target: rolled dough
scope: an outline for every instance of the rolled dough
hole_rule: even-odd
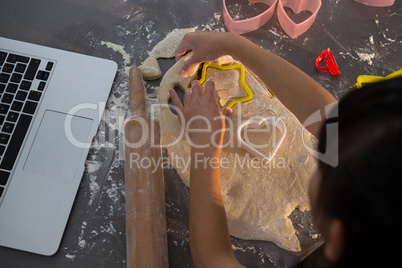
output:
[[[267,88],[253,75],[247,70],[246,81],[254,96],[251,101],[241,104],[236,104],[233,108],[233,113],[226,121],[227,130],[224,137],[224,146],[234,139],[235,143],[222,149],[221,172],[222,195],[227,216],[230,234],[243,239],[271,241],[281,248],[291,251],[301,251],[300,244],[291,221],[288,217],[294,209],[298,208],[303,211],[309,208],[307,192],[310,177],[316,168],[316,161],[306,150],[303,143],[311,148],[316,148],[316,139],[306,131],[302,131],[302,126],[293,114],[276,98],[272,96]],[[174,65],[164,76],[160,86],[159,101],[161,105],[160,118],[164,143],[167,149],[169,160],[185,184],[189,187],[190,177],[190,146],[181,132],[181,127],[176,117],[167,106],[169,99],[168,89],[178,86],[185,90],[196,76],[180,77],[179,71],[184,62],[184,57]],[[280,116],[287,128],[287,134],[281,146],[272,161],[264,167],[236,143],[235,136],[237,125],[242,121],[254,117],[272,116],[273,115]],[[224,83],[236,79],[236,74],[227,74],[229,75],[214,78],[216,83]],[[267,133],[254,133],[251,137],[255,140],[265,140]]]

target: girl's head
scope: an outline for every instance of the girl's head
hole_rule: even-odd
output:
[[[335,168],[320,161],[318,171],[312,179],[310,194],[313,213],[318,228],[326,241],[325,252],[327,258],[338,266],[363,267],[384,267],[395,262],[401,249],[402,233],[400,229],[402,225],[401,207],[402,203],[402,77],[370,85],[358,90],[353,91],[339,101],[337,112],[337,121],[327,122],[339,124],[338,141],[326,141],[327,137],[335,136],[326,134],[326,125],[322,128],[319,149],[323,154],[326,150],[326,144],[338,142],[338,164]]]

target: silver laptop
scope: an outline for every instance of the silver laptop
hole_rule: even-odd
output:
[[[117,64],[112,61],[12,40],[0,37],[0,245],[43,255],[53,255],[58,249],[84,170],[85,161],[92,140],[96,133],[117,69]]]

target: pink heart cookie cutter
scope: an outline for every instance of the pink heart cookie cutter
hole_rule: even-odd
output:
[[[238,34],[242,34],[253,31],[259,28],[267,22],[272,16],[274,12],[277,0],[249,0],[250,4],[258,3],[262,3],[267,5],[270,7],[266,11],[254,17],[248,19],[240,20],[236,21],[230,16],[226,6],[226,0],[223,0],[223,16],[226,26],[230,32],[233,32]]]
[[[379,7],[383,7],[392,6],[394,4],[395,0],[354,0],[359,3],[371,6]]]
[[[308,30],[314,22],[318,12],[321,6],[321,0],[279,0],[278,4],[277,15],[279,22],[284,30],[291,38],[295,38],[299,36]],[[312,15],[304,21],[300,23],[295,23],[287,14],[284,7],[290,8],[295,14],[299,14],[302,11],[311,11]]]
[[[267,117],[263,117],[261,120],[251,119],[244,121],[238,126],[236,135],[241,147],[247,151],[260,159],[264,165],[265,165],[271,161],[275,155],[283,141],[286,135],[286,127],[284,123],[280,118],[273,116],[269,116]],[[260,152],[245,142],[241,136],[241,132],[243,128],[247,126],[255,129],[259,129],[263,126],[267,124],[278,127],[281,132],[281,135],[269,155],[265,155]]]

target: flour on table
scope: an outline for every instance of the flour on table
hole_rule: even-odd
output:
[[[89,173],[89,177],[90,183],[89,182],[90,192],[90,198],[88,204],[89,206],[93,204],[95,200],[95,199],[98,195],[100,190],[101,190],[99,185],[97,181],[97,177],[95,176],[91,173]]]
[[[369,38],[369,42],[373,45],[374,44],[374,40],[373,35],[370,35]]]
[[[208,23],[200,25],[200,30],[205,31],[226,32],[225,31],[224,27],[217,28],[222,25],[222,21],[223,21],[221,13],[214,13],[214,18],[209,20]]]
[[[85,247],[86,246],[86,242],[84,238],[83,239],[84,234],[87,224],[87,222],[83,221],[81,226],[81,230],[80,235],[78,239],[78,245],[81,249]]]
[[[274,35],[281,40],[283,38],[289,38],[287,35],[279,33],[277,29],[275,27],[271,27],[273,28],[269,30],[270,33]]]
[[[71,259],[72,260],[76,258],[76,255],[74,254],[68,254],[70,253],[66,254],[65,256],[67,259]]]
[[[374,64],[373,63],[373,61],[372,61],[376,54],[374,53],[360,53],[356,51],[356,53],[360,59],[361,61],[365,61],[370,65]]]
[[[106,45],[107,47],[112,49],[116,52],[120,53],[122,55],[125,64],[130,64],[131,58],[129,54],[124,50],[124,46],[115,44],[111,42],[107,42],[103,41],[102,40],[101,45]]]

